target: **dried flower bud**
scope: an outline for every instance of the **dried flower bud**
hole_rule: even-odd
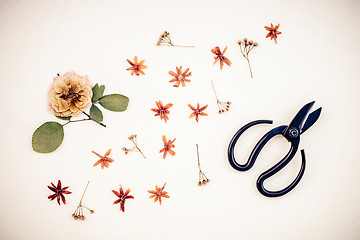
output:
[[[93,214],[94,212],[94,210],[90,210],[90,213]]]
[[[242,43],[242,41],[240,40],[237,42],[240,46]]]
[[[254,44],[254,46],[258,46],[259,45],[256,41]]]
[[[85,216],[81,216],[81,220],[85,220]]]
[[[202,182],[200,180],[198,183],[198,186],[201,186],[202,184]]]
[[[242,40],[246,43],[247,42],[247,38],[245,38]]]
[[[254,43],[253,40],[250,40],[249,43],[251,45]]]

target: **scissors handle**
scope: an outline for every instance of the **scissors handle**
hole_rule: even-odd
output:
[[[246,171],[250,169],[253,165],[255,160],[250,157],[249,157],[248,161],[244,164],[240,164],[235,160],[234,151],[235,146],[237,141],[243,132],[244,132],[249,128],[256,125],[261,124],[271,124],[274,122],[270,120],[258,120],[249,123],[244,126],[237,131],[231,140],[228,149],[228,157],[230,165],[235,169],[239,171]]]
[[[263,185],[264,181],[275,174],[287,165],[294,156],[297,150],[297,145],[295,145],[295,151],[293,148],[294,144],[287,155],[277,164],[265,172],[260,175],[257,181],[257,187],[259,192],[265,196],[270,197],[278,197],[283,195],[291,191],[300,181],[304,173],[306,164],[305,157],[305,152],[302,148],[301,152],[302,160],[302,164],[299,172],[297,176],[291,184],[285,188],[281,190],[277,191],[270,191],[266,189]]]

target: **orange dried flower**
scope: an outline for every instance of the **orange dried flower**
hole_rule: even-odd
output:
[[[60,180],[59,179],[56,187],[51,181],[51,186],[48,186],[49,189],[55,193],[53,194],[48,196],[48,199],[53,200],[56,198],[59,205],[60,205],[60,199],[62,200],[63,204],[66,204],[66,200],[64,194],[72,194],[70,193],[72,192],[65,190],[69,188],[68,186],[63,188]]]
[[[125,200],[128,199],[133,199],[135,198],[131,195],[129,195],[130,191],[129,187],[124,193],[122,186],[120,185],[119,193],[118,191],[112,190],[112,191],[119,199],[115,200],[113,204],[120,204],[120,210],[124,212],[125,210]]]
[[[208,106],[209,105],[206,105],[200,108],[199,102],[197,105],[197,108],[194,107],[190,104],[188,104],[188,107],[193,111],[189,117],[190,118],[195,117],[195,118],[198,123],[198,119],[199,115],[203,116],[207,116],[209,115],[203,112]]]
[[[264,26],[267,31],[269,31],[269,32],[266,36],[266,38],[270,37],[272,41],[273,38],[275,42],[276,45],[277,43],[277,35],[281,34],[281,32],[277,31],[279,28],[280,24],[279,24],[274,27],[272,23],[271,22],[271,27]]]
[[[166,182],[165,182],[162,188],[161,188],[156,185],[156,190],[149,190],[148,192],[152,194],[152,195],[149,196],[149,198],[154,198],[154,202],[158,201],[159,199],[160,206],[162,202],[161,198],[163,197],[166,198],[170,198],[170,197],[166,191],[163,191],[165,186],[166,186]]]
[[[160,150],[160,153],[164,152],[163,155],[164,160],[166,158],[168,151],[170,154],[170,155],[174,156],[175,154],[175,152],[170,148],[174,148],[176,146],[173,144],[176,139],[175,137],[173,140],[168,139],[170,140],[167,141],[165,136],[163,134],[162,139],[164,144],[164,148]]]
[[[190,82],[191,80],[185,78],[191,76],[191,72],[187,72],[189,71],[189,68],[187,68],[182,74],[182,66],[179,67],[181,68],[176,67],[176,73],[172,71],[169,71],[169,74],[174,77],[173,79],[168,82],[175,82],[174,87],[179,87],[180,83],[181,83],[184,88],[185,86],[185,82]]]
[[[166,123],[169,118],[168,115],[171,112],[168,109],[172,107],[174,105],[170,103],[163,106],[162,100],[161,102],[160,99],[157,103],[157,101],[155,102],[158,108],[153,108],[150,110],[155,112],[157,113],[153,116],[160,116],[160,117],[161,121],[163,118]]]
[[[127,62],[132,66],[126,69],[127,70],[132,71],[131,74],[131,75],[136,74],[136,76],[137,76],[141,75],[138,73],[142,73],[140,74],[145,75],[145,73],[141,70],[148,68],[146,65],[144,65],[145,60],[141,60],[139,63],[138,60],[137,56],[134,57],[134,62],[132,62],[128,59],[127,58]]]
[[[109,163],[114,162],[114,160],[113,159],[108,157],[108,156],[111,152],[111,149],[110,149],[104,154],[106,155],[102,156],[99,154],[93,151],[91,152],[93,153],[99,157],[101,158],[92,166],[94,167],[101,163],[101,168],[103,169],[104,167],[108,168],[109,167]]]
[[[230,67],[232,63],[229,59],[224,56],[225,53],[227,49],[227,45],[224,49],[222,53],[220,49],[217,45],[215,48],[211,50],[212,53],[216,55],[217,56],[213,58],[215,59],[214,64],[216,64],[219,60],[220,62],[220,69],[222,70],[224,63],[225,63]]]

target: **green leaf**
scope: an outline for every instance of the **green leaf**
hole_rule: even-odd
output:
[[[111,95],[106,95],[99,99],[99,102],[101,106],[108,110],[118,112],[125,111],[127,108],[129,102],[129,98],[123,95],[119,94],[109,94]]]
[[[92,119],[98,122],[102,122],[103,118],[103,115],[101,111],[97,106],[93,105],[92,105],[90,109],[90,115],[91,119]]]
[[[61,124],[51,121],[53,122],[47,122],[41,125],[34,133],[32,137],[32,147],[34,151],[41,153],[47,153],[51,152],[55,150],[60,146],[62,142],[64,137],[64,132],[63,127]]]
[[[55,116],[56,117],[59,119],[64,120],[70,120],[72,116],[67,117]]]
[[[92,101],[93,103],[98,101],[103,95],[105,88],[105,86],[104,85],[100,85],[100,86],[97,84],[93,87],[92,92],[93,92]]]

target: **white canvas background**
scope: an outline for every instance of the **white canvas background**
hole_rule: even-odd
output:
[[[19,1],[1,0],[0,5],[0,79],[1,87],[0,190],[0,239],[21,239],[266,239],[358,239],[360,235],[359,204],[359,108],[359,1],[123,1]],[[288,123],[301,107],[312,100],[316,101],[315,107],[323,107],[323,111],[317,123],[302,136],[300,146],[306,150],[307,167],[302,181],[292,192],[278,199],[268,199],[258,193],[255,184],[257,177],[283,157],[290,146],[283,138],[276,138],[265,147],[254,166],[249,172],[236,172],[228,163],[226,152],[229,141],[239,128],[254,119],[274,119],[274,126],[259,126],[244,134],[236,149],[237,159],[244,161],[259,138],[272,127]],[[92,122],[74,123],[66,125],[64,143],[52,154],[38,154],[31,150],[31,135],[36,128],[46,121],[58,121],[47,110],[47,92],[53,77],[58,73],[62,74],[71,70],[89,77],[92,82],[106,85],[105,93],[121,93],[131,98],[128,110],[122,113],[103,112],[106,129]],[[297,175],[300,165],[299,152],[292,162],[282,171],[265,184],[269,189],[279,189],[285,186]],[[74,193],[67,196],[67,205],[59,207],[56,202],[51,202],[46,198],[51,193],[46,186],[59,179]],[[173,88],[167,71],[181,65],[190,68],[193,74],[187,88]],[[241,55],[236,42],[244,37],[257,41],[260,45],[250,53],[254,76],[251,80],[246,61]],[[94,209],[95,215],[86,214],[86,221],[74,221],[71,216],[76,207],[88,179],[90,184],[83,203]],[[135,200],[127,200],[125,213],[119,211],[119,205],[111,205],[116,198],[111,191],[120,185],[131,188]],[[213,66],[213,55],[210,51],[214,46],[229,47],[226,56],[234,63],[230,68],[226,66],[221,72],[218,65]],[[150,110],[157,100],[173,103],[168,124],[155,118]],[[149,66],[145,76],[135,77],[125,70],[128,66],[126,59],[132,59],[136,55]],[[192,49],[163,47],[154,46],[164,29],[170,32],[175,43],[196,46]],[[161,206],[149,199],[146,191],[164,183],[171,198],[164,200]],[[116,160],[105,170],[91,167],[98,158],[90,152],[105,153],[109,148],[113,149],[111,156]],[[163,159],[159,151],[162,147],[161,135],[176,139],[176,156]],[[204,187],[197,187],[196,143],[199,143],[202,168],[212,181]],[[208,117],[200,117],[200,123],[188,118],[191,112],[186,105],[195,103],[208,104]],[[138,142],[147,159],[136,153],[125,156],[120,148],[131,146],[127,136],[138,133]],[[216,100],[209,79],[213,79],[220,100],[233,102],[230,111],[222,115],[217,114]],[[280,23],[278,45],[264,37],[267,33],[263,26]]]

